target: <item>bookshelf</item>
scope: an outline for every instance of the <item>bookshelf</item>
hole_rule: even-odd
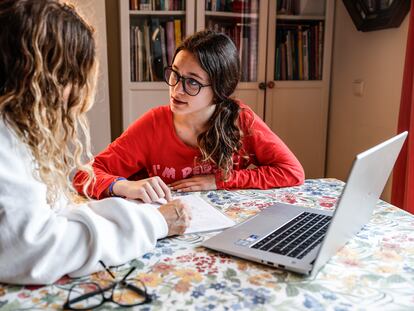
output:
[[[169,63],[177,45],[187,36],[194,32],[194,24],[195,0],[119,0],[120,22],[121,52],[122,80],[122,115],[123,130],[137,118],[153,107],[169,104],[168,88],[163,79],[163,68]]]
[[[324,176],[332,40],[334,1],[328,0],[181,0],[179,9],[169,10],[162,6],[168,0],[128,0],[146,4],[151,3],[142,10],[131,5],[126,1],[120,1],[123,108],[123,125],[124,129],[137,118],[153,107],[168,104],[168,87],[160,79],[159,69],[169,62],[171,53],[168,41],[169,25],[173,24],[175,29],[175,20],[180,20],[182,36],[187,36],[196,31],[208,28],[228,34],[238,47],[242,68],[241,80],[234,95],[246,103],[282,138],[298,157],[304,167],[308,177],[320,177]],[[139,50],[140,42],[145,41],[145,32],[157,40],[155,48],[148,59],[146,50]],[[152,72],[146,67],[146,63],[153,63]],[[154,29],[163,29],[153,37]],[[308,42],[305,49],[303,42]]]
[[[268,50],[266,79],[268,87],[266,89],[265,120],[272,130],[282,138],[296,155],[304,167],[307,178],[325,177],[325,161],[328,115],[333,27],[335,1],[330,0],[294,1],[269,1],[268,42]],[[288,6],[283,8],[282,3]]]

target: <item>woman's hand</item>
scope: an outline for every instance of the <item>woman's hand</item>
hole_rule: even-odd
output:
[[[164,197],[168,201],[172,201],[171,190],[164,182],[159,176],[149,178],[136,181],[123,180],[117,181],[114,185],[112,190],[115,195],[124,197],[130,199],[139,199],[146,203],[154,202]]]
[[[179,192],[200,191],[207,190],[216,190],[217,188],[215,180],[215,175],[211,174],[209,175],[199,175],[184,179],[174,182],[170,185],[171,189],[171,190],[175,190]]]
[[[183,234],[189,225],[192,218],[191,211],[190,207],[178,199],[176,199],[160,207],[159,210],[164,217],[167,223],[169,229],[168,234],[169,236],[174,235],[179,235]]]

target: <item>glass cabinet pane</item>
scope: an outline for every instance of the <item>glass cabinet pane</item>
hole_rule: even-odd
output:
[[[299,1],[301,0],[278,0],[276,10],[276,38],[274,80],[322,80],[325,19],[325,0]]]
[[[179,45],[185,36],[186,6],[185,0],[161,0],[157,1],[151,0],[130,0],[130,61],[131,67],[130,78],[132,82],[155,81],[163,81],[163,69],[170,64],[176,47]]]
[[[259,0],[205,0],[205,28],[224,33],[228,35],[234,42],[239,52],[242,70],[241,81],[246,82],[257,81],[258,53],[258,18]]]

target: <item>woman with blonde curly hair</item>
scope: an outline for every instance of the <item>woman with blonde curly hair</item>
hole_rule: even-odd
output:
[[[85,161],[90,163],[89,131],[86,113],[91,107],[94,99],[97,67],[93,29],[78,14],[73,7],[56,0],[1,0],[0,5],[0,138],[2,145],[0,157],[0,282],[27,284],[51,283],[69,272],[73,276],[89,274],[102,268],[97,262],[102,261],[109,265],[117,265],[139,256],[154,247],[156,240],[165,236],[184,232],[191,218],[189,208],[178,200],[172,201],[157,210],[151,207],[115,198],[97,202],[89,201],[82,204],[74,204],[74,191],[70,177],[76,170],[82,170],[88,175],[85,188],[94,183],[94,175],[90,165],[82,165]]]

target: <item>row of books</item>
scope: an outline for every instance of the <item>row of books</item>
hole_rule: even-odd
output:
[[[241,19],[239,23],[232,22],[216,21],[218,20],[208,19],[206,25],[208,29],[227,34],[234,42],[239,52],[239,56],[241,64],[241,81],[257,81],[258,35],[258,28],[257,21],[253,20]]]
[[[214,11],[212,12],[219,11],[225,12],[242,13],[256,13],[258,10],[259,0],[205,0],[205,9],[208,11]]]
[[[293,24],[278,24],[276,32],[276,44],[275,67],[275,80],[322,80],[323,56],[323,46],[324,26],[323,22],[316,22],[307,24],[303,23]]]
[[[159,10],[170,11],[185,10],[185,0],[129,0],[130,2],[130,10],[145,10],[143,11]]]
[[[151,19],[145,19],[138,25],[132,25],[130,28],[130,44],[131,81],[137,82],[148,81],[163,81],[163,69],[172,63],[172,58],[176,48],[182,42],[184,33],[183,29],[184,25],[184,21],[180,19],[164,20],[152,17]]]

